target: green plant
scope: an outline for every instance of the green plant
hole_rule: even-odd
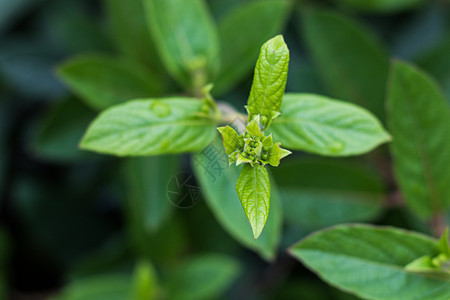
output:
[[[280,142],[273,143],[272,134],[265,136],[264,132],[273,124],[275,141],[279,140],[284,141],[294,149],[304,150],[329,155],[341,156],[365,153],[380,144],[390,140],[390,136],[386,133],[377,119],[367,111],[350,104],[346,104],[312,95],[291,94],[286,96],[286,106],[282,106],[288,70],[289,53],[282,36],[277,36],[263,44],[255,69],[254,78],[247,107],[249,121],[241,135],[229,126],[217,128],[222,135],[225,151],[229,158],[229,163],[245,164],[237,181],[236,188],[243,207],[252,228],[255,240],[260,236],[269,215],[270,199],[270,188],[269,175],[264,165],[278,166],[281,159],[292,152],[280,147]],[[200,151],[213,141],[215,134],[215,125],[226,122],[229,117],[222,114],[209,93],[210,86],[205,88],[203,100],[192,98],[141,99],[114,106],[102,113],[93,121],[82,140],[81,147],[86,150],[121,156],[143,156]],[[331,142],[323,144],[323,139],[327,139]]]
[[[3,1],[0,21],[0,77],[0,299],[50,291],[59,299],[172,299],[356,299],[450,299],[448,228],[450,217],[450,143],[449,16],[446,1],[400,0],[341,0],[325,1],[263,0],[102,0],[100,5],[88,0],[46,0],[40,5],[30,5],[37,0]],[[49,71],[61,58],[76,55],[59,65],[56,72],[73,95],[53,78]],[[41,116],[42,107],[51,109]]]

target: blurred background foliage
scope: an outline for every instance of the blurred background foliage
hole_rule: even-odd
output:
[[[234,180],[222,177],[212,183],[200,174],[197,183],[202,182],[202,196],[196,205],[188,209],[177,209],[167,198],[168,184],[175,174],[194,172],[189,155],[125,159],[97,155],[78,150],[77,145],[89,123],[101,109],[133,98],[183,94],[191,92],[173,80],[162,64],[146,22],[141,0],[0,0],[0,299],[357,299],[326,285],[286,253],[286,248],[313,231],[338,223],[361,222],[391,225],[433,234],[433,223],[405,205],[392,174],[391,161],[387,145],[359,158],[325,159],[303,153],[292,155],[271,173],[278,185],[279,198],[274,196],[266,236],[254,241],[247,222],[233,216],[234,209],[242,209],[239,203],[227,197],[230,186],[234,189]],[[367,108],[384,120],[386,86],[390,58],[399,58],[417,65],[434,77],[450,102],[450,6],[447,0],[341,0],[319,1],[259,0],[205,0],[218,29],[220,45],[215,85],[212,92],[215,98],[240,108],[246,103],[257,56],[263,42],[278,33],[283,33],[292,55],[286,91],[316,93],[354,102]],[[448,213],[439,222],[448,222]]]

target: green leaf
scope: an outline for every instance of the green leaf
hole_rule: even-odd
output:
[[[124,173],[127,185],[127,195],[126,199],[133,219],[129,221],[134,223],[142,229],[144,234],[156,232],[164,223],[168,218],[172,211],[173,207],[167,197],[167,187],[170,180],[176,173],[179,168],[179,156],[159,156],[157,157],[148,157],[130,158],[125,161],[124,169]]]
[[[160,55],[169,73],[181,84],[186,87],[200,88],[211,80],[218,68],[219,56],[219,43],[216,28],[211,16],[203,0],[143,0],[147,17],[148,24]]]
[[[247,75],[249,74],[254,64],[260,48],[259,46],[276,34],[280,33],[286,22],[290,6],[290,1],[280,0],[263,0],[246,3],[242,3],[223,17],[220,21],[218,25],[221,49],[220,51],[222,58],[221,69],[215,81],[214,94],[221,94],[233,87]]]
[[[37,126],[39,127],[33,145],[33,150],[39,156],[47,159],[59,161],[76,161],[84,158],[89,157],[86,152],[82,151],[78,148],[78,143],[90,121],[94,120],[95,113],[78,100],[70,98],[54,105],[50,110],[39,122]]]
[[[388,56],[373,35],[350,19],[335,13],[312,10],[304,13],[301,19],[306,43],[311,52],[314,61],[324,82],[334,97],[347,100],[365,107],[383,120],[384,116],[384,108],[385,86],[387,80],[389,65]]]
[[[217,128],[221,135],[222,135],[223,143],[225,149],[225,153],[228,155],[232,154],[235,151],[242,147],[243,139],[239,135],[232,127],[228,126],[223,126],[225,127],[221,127]]]
[[[161,63],[157,55],[157,51],[153,41],[151,38],[145,14],[142,0],[130,0],[126,1],[118,0],[105,0],[105,5],[111,29],[111,34],[121,52],[129,57],[145,63],[153,70],[158,71],[158,75],[163,72]]]
[[[234,259],[225,255],[213,254],[205,254],[194,258],[181,265],[171,274],[167,280],[167,286],[166,290],[168,294],[168,299],[175,300],[193,300],[214,299],[222,295],[225,291],[237,277],[240,271],[238,262]]]
[[[441,93],[433,80],[412,66],[402,62],[396,61],[392,66],[387,103],[388,109],[388,123],[393,135],[393,142],[390,147],[394,160],[394,170],[401,191],[409,207],[418,215],[422,217],[428,217],[433,213],[442,211],[450,205],[450,173],[448,167],[450,163],[450,110]]]
[[[131,281],[128,275],[114,274],[109,274],[105,275],[99,275],[88,277],[73,281],[66,287],[62,291],[61,295],[55,297],[54,300],[83,300],[87,299],[106,300],[123,300],[129,298],[131,290]]]
[[[255,240],[259,237],[266,223],[269,214],[270,202],[270,185],[268,173],[264,166],[257,164],[253,165],[245,164],[236,183],[236,188],[238,195],[248,219],[252,228],[253,233]]]
[[[275,140],[280,141],[283,146],[290,149],[307,151],[313,153],[330,156],[346,156],[366,153],[383,143],[390,141],[390,136],[383,128],[379,121],[370,113],[364,109],[349,103],[343,102],[312,94],[285,94],[281,109],[282,113],[280,117],[275,120],[270,130],[273,134]]]
[[[101,110],[122,102],[127,100],[145,97],[154,96],[161,92],[161,86],[160,81],[157,76],[149,74],[138,66],[122,60],[115,58],[98,55],[85,55],[70,60],[58,67],[58,74],[61,79],[90,106],[97,110]]]
[[[140,261],[137,265],[134,272],[133,281],[134,288],[130,300],[152,300],[157,299],[158,293],[158,280],[157,275],[151,263],[147,261]]]
[[[163,99],[152,99],[134,100],[127,103],[115,106],[101,113],[93,122],[87,131],[81,143],[82,149],[120,156],[140,156],[189,152],[198,151],[207,146],[215,136],[215,124],[211,119],[197,116],[202,110],[202,102],[193,98],[167,98]]]
[[[333,159],[315,158],[305,158],[301,159],[293,159],[282,164],[272,172],[279,187],[286,222],[308,230],[315,230],[345,222],[353,222],[372,221],[382,212],[384,193],[383,181],[376,173],[357,164],[346,161],[342,162]]]
[[[277,117],[279,113],[287,79],[288,68],[289,64],[289,51],[282,36],[278,35],[265,43],[262,47],[255,69],[254,77],[248,103],[246,107],[249,114],[249,120],[252,120],[254,116],[261,115],[261,124],[263,129],[269,127],[273,119]]]
[[[420,299],[447,300],[450,296],[450,290],[448,286],[448,279],[430,277],[424,274],[406,271],[404,267],[419,257],[426,255],[434,255],[438,253],[437,243],[434,239],[415,233],[389,227],[379,227],[360,225],[341,225],[321,231],[309,236],[289,249],[291,254],[300,260],[309,268],[318,273],[321,278],[330,284],[346,291],[354,293],[360,297],[368,299],[387,299],[391,300]]]
[[[425,54],[420,56],[417,60],[417,64],[423,69],[428,72],[434,77],[438,80],[444,91],[448,103],[450,103],[450,57],[448,54],[450,51],[450,35],[440,43],[432,49]]]
[[[235,186],[242,168],[241,166],[237,167],[229,167],[227,155],[225,153],[220,139],[216,139],[208,148],[193,157],[192,165],[193,164],[196,177],[200,182],[204,198],[206,202],[218,221],[222,226],[230,235],[244,246],[255,251],[265,259],[270,260],[274,259],[280,239],[282,220],[282,209],[275,182],[272,180],[270,192],[271,211],[264,230],[257,240],[254,239],[248,220],[245,214],[238,196]],[[215,153],[215,155],[210,155],[207,153]]]
[[[372,1],[358,0],[333,0],[341,5],[363,12],[380,13],[392,13],[414,8],[420,5],[426,1],[423,0],[394,0],[396,1],[388,0],[376,0]]]

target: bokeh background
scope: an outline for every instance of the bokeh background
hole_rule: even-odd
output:
[[[279,184],[284,213],[283,230],[275,257],[271,262],[244,246],[222,226],[203,197],[201,189],[193,207],[177,207],[167,197],[170,181],[177,173],[186,178],[193,173],[189,155],[130,160],[82,152],[77,145],[89,123],[99,111],[79,92],[57,75],[58,66],[75,56],[87,54],[106,55],[113,60],[124,57],[147,67],[157,82],[149,83],[149,97],[188,93],[171,79],[160,60],[147,27],[140,0],[0,0],[0,299],[139,299],[148,299],[154,292],[156,299],[338,299],[358,299],[326,284],[286,253],[286,248],[312,231],[334,224],[354,221],[386,224],[433,234],[433,227],[414,216],[404,205],[393,180],[387,146],[361,158],[325,159],[301,153],[289,157],[273,174]],[[450,14],[448,1],[393,0],[389,1],[332,0],[328,1],[210,0],[206,4],[219,25],[234,19],[248,21],[219,34],[235,34],[235,38],[220,36],[221,41],[229,42],[223,49],[222,55],[235,45],[248,44],[242,51],[246,59],[236,61],[232,54],[222,57],[222,63],[229,72],[220,77],[213,95],[243,111],[252,81],[253,67],[262,43],[276,34],[283,33],[291,54],[287,91],[316,93],[352,101],[359,97],[384,98],[389,58],[396,57],[416,64],[435,77],[450,100]],[[86,70],[92,83],[110,78],[101,72],[102,64]],[[124,101],[135,95],[126,88],[127,77],[123,77],[124,87],[113,94]],[[348,35],[332,27],[336,19],[357,33]],[[344,88],[355,76],[362,79],[354,84],[354,90],[365,89],[361,94]],[[327,10],[322,15],[307,14],[312,5]],[[354,190],[361,192],[349,202],[344,199]],[[374,43],[373,49],[360,44],[365,38]],[[251,38],[239,38],[244,25]],[[292,188],[302,188],[306,193],[292,195]],[[191,177],[190,186],[199,187],[198,181]],[[120,77],[109,81],[121,86]],[[340,76],[342,70],[352,72],[347,76]],[[183,188],[179,194],[193,192]]]

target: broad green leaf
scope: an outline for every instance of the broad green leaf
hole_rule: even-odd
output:
[[[340,99],[344,99],[363,106],[380,118],[384,119],[384,106],[385,86],[387,79],[389,64],[388,57],[384,50],[370,32],[362,28],[355,22],[345,17],[335,13],[312,10],[302,14],[302,27],[306,43],[312,55],[314,61],[320,73],[332,96]]]
[[[142,0],[130,0],[126,1],[118,0],[105,0],[105,7],[108,15],[108,19],[112,30],[111,34],[117,46],[123,53],[129,57],[145,63],[160,75],[163,72],[162,67],[156,52],[157,52],[148,27]]]
[[[51,160],[62,161],[74,161],[88,157],[87,153],[78,149],[78,144],[87,126],[95,117],[95,113],[79,100],[71,98],[54,105],[46,115],[39,121],[38,125],[39,129],[36,135],[33,145],[33,149],[38,156]]]
[[[390,136],[383,128],[379,121],[368,111],[352,104],[312,94],[285,94],[281,109],[282,115],[274,121],[270,130],[273,134],[274,139],[280,141],[282,146],[289,149],[300,150],[328,156],[346,156],[366,153],[383,143],[390,141]]]
[[[82,149],[120,156],[141,156],[189,152],[201,150],[209,144],[216,134],[215,124],[211,119],[199,116],[202,111],[202,102],[193,98],[165,98],[163,99],[151,99],[135,100],[110,108],[103,112],[92,122],[81,143]]]
[[[269,214],[270,202],[270,185],[268,173],[264,166],[257,164],[253,165],[245,164],[236,183],[236,188],[238,195],[248,219],[252,228],[253,233],[255,240],[259,237],[265,225]]]
[[[154,96],[161,92],[161,86],[158,77],[147,73],[137,65],[115,58],[98,55],[85,55],[70,60],[64,63],[59,67],[58,72],[59,77],[76,93],[86,101],[86,103],[95,109],[100,110],[104,109],[116,104],[132,99]]]
[[[219,43],[216,28],[211,16],[203,0],[143,0],[149,28],[153,37],[160,55],[169,73],[183,86],[198,89],[210,81],[217,70],[219,66]]]
[[[260,49],[260,45],[276,34],[280,33],[287,20],[290,5],[290,1],[282,0],[262,0],[248,3],[241,3],[225,15],[220,21],[218,25],[221,49],[220,50],[222,61],[220,71],[214,83],[214,94],[221,94],[233,87],[247,75],[251,72],[251,70],[254,65]]]
[[[417,60],[417,64],[423,69],[428,72],[434,77],[436,78],[442,87],[448,103],[450,103],[450,56],[447,54],[450,53],[450,36],[445,39],[445,40],[429,51],[425,54],[420,56]]]
[[[106,275],[98,275],[76,280],[72,282],[62,290],[61,294],[53,298],[55,300],[84,300],[88,299],[103,300],[119,300],[130,299],[131,291],[131,280],[129,276],[120,274],[108,274]]]
[[[235,186],[242,168],[241,166],[229,166],[227,155],[225,154],[221,140],[218,137],[209,147],[202,152],[194,156],[192,163],[194,167],[195,174],[201,185],[204,199],[218,221],[222,226],[230,235],[244,246],[255,251],[266,260],[270,260],[274,259],[279,241],[280,241],[282,217],[282,209],[275,182],[272,179],[270,200],[271,204],[271,210],[264,230],[258,239],[255,240],[248,220],[245,214],[238,196]]]
[[[422,217],[428,217],[433,213],[442,211],[450,205],[450,172],[448,166],[450,166],[450,110],[441,93],[433,80],[419,70],[405,63],[397,61],[392,64],[392,68],[387,102],[388,118],[389,127],[394,138],[390,148],[393,155],[395,175],[402,193],[409,207],[418,215]]]
[[[254,77],[248,103],[246,107],[249,114],[249,120],[251,120],[257,115],[261,115],[261,124],[263,129],[269,127],[273,119],[277,117],[279,113],[287,79],[289,60],[289,51],[282,36],[278,35],[265,43],[262,47],[255,69]]]
[[[341,5],[363,12],[380,13],[391,13],[409,9],[414,8],[425,2],[425,0],[375,0],[371,1],[363,0],[333,0]]]
[[[292,159],[282,164],[272,172],[279,187],[285,218],[287,222],[309,230],[315,230],[340,223],[368,221],[374,220],[382,211],[384,193],[382,180],[375,172],[350,162],[340,162],[335,160],[319,158],[305,158],[296,160]]]
[[[133,222],[145,232],[149,233],[157,231],[164,223],[168,218],[172,211],[173,207],[167,197],[167,186],[172,177],[175,176],[179,166],[179,160],[178,156],[159,156],[157,157],[148,157],[130,158],[125,161],[124,169],[124,173],[127,185],[127,195],[126,200],[132,212]]]
[[[233,282],[239,274],[240,270],[238,262],[234,259],[225,255],[213,254],[205,254],[191,259],[176,268],[176,269],[167,279],[167,283],[166,290],[168,294],[168,299],[175,300],[201,300],[214,299],[222,295]]]
[[[133,300],[153,300],[157,299],[159,287],[158,286],[158,280],[157,275],[151,263],[147,261],[140,261],[135,268],[133,279],[133,289],[132,296],[128,299]]]
[[[380,227],[360,225],[342,225],[323,230],[309,236],[290,248],[290,253],[305,264],[309,268],[318,273],[320,277],[328,283],[339,288],[353,293],[365,299],[401,300],[408,299],[422,299],[445,300],[450,299],[450,291],[447,279],[437,277],[435,278],[422,273],[408,272],[404,268],[407,264],[424,255],[434,255],[438,253],[437,241],[421,234],[388,227]]]

